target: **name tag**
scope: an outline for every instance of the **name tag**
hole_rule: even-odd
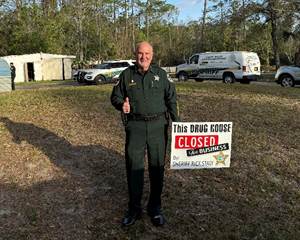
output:
[[[129,87],[136,86],[137,85],[135,81],[134,83],[129,83]]]

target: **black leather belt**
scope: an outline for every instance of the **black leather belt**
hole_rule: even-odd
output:
[[[138,114],[132,113],[128,114],[128,120],[141,121],[151,121],[158,120],[161,116],[165,116],[166,113],[164,112],[160,113],[150,114],[145,115],[143,114]]]

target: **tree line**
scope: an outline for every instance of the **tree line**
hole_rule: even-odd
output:
[[[125,59],[132,58],[135,45],[138,41],[147,40],[153,44],[155,51],[155,61],[161,65],[175,65],[182,62],[195,52],[244,50],[257,52],[264,66],[300,63],[300,26],[299,22],[300,14],[300,1],[296,0],[203,0],[203,5],[199,12],[199,19],[185,23],[178,21],[178,14],[180,10],[165,0],[0,0],[0,55],[26,54],[40,52],[76,55],[78,62],[96,61],[112,59]]]

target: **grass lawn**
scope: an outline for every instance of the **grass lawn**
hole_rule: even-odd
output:
[[[70,82],[74,82],[74,80],[70,79],[66,80],[40,80],[36,81],[22,82],[17,82],[15,83],[17,87],[18,86],[36,85],[43,84],[56,84]]]
[[[146,214],[135,225],[128,229],[121,229],[120,222],[127,205],[127,191],[124,158],[124,132],[119,113],[112,108],[109,99],[112,85],[82,86],[47,89],[23,90],[0,94],[0,239],[70,239],[74,240],[93,239],[176,239],[180,240],[197,239],[270,239],[275,240],[300,239],[300,167],[299,163],[300,149],[300,88],[285,89],[278,86],[246,85],[239,84],[229,85],[209,82],[201,83],[177,83],[178,100],[180,107],[180,114],[183,121],[233,121],[233,133],[231,167],[227,169],[183,170],[170,170],[168,157],[166,163],[165,186],[163,196],[163,207],[168,223],[162,228],[154,228]],[[148,196],[148,177],[145,173],[144,204]]]

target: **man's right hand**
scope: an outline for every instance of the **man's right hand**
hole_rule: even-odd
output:
[[[127,96],[124,103],[123,104],[123,108],[122,106],[123,113],[128,114],[126,113],[130,113],[130,106],[129,99]]]

